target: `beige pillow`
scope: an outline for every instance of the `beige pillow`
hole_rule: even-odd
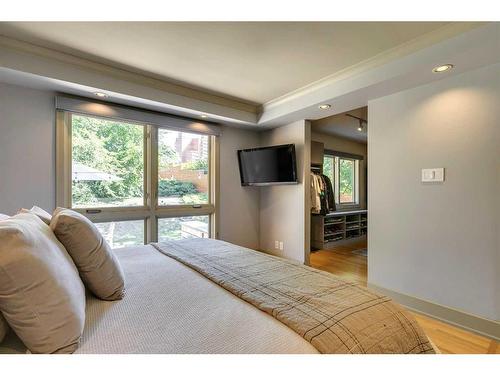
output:
[[[7,323],[1,312],[0,313],[0,343],[2,342],[4,338],[7,333],[9,328]]]
[[[120,265],[114,254],[105,240],[94,224],[84,216],[70,209],[56,208],[50,227],[69,253],[77,267],[84,283],[94,295],[101,299],[108,300],[115,300],[123,298],[124,294],[124,276]]]
[[[7,323],[1,312],[0,313],[0,343],[2,342],[9,328]],[[0,221],[3,220],[10,218],[10,216],[9,215],[1,214],[0,212]]]
[[[68,254],[47,225],[42,222],[36,215],[29,213],[21,213],[9,219],[0,221],[0,310],[9,325],[32,353],[72,353],[77,347],[84,327],[85,317],[85,290],[76,268]]]
[[[48,225],[49,225],[52,218],[52,215],[38,206],[33,206],[30,210],[22,208],[18,213],[32,213],[39,217],[42,221]]]

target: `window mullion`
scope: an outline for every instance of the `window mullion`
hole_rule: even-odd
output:
[[[359,161],[356,160],[354,163],[354,182],[355,180],[354,189],[354,202],[355,204],[359,204]]]
[[[335,183],[336,187],[335,192],[337,204],[340,204],[340,159],[339,157],[335,157],[334,169],[335,171]]]
[[[209,228],[209,236],[212,238],[219,238],[219,200],[218,200],[220,188],[219,181],[219,138],[212,136],[209,143],[210,144],[209,155],[209,177],[210,181],[209,188],[210,199],[209,203],[213,208],[213,212],[210,217]]]
[[[150,214],[148,222],[148,229],[147,234],[148,238],[148,242],[158,242],[158,236],[157,212],[158,204],[158,193],[157,195],[158,187],[158,127],[150,125],[149,128],[149,159],[148,177],[149,183],[149,202],[148,207],[150,211]]]

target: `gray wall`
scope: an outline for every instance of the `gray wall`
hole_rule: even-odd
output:
[[[368,281],[372,284],[482,317],[496,320],[500,319],[499,297],[500,203],[500,65],[494,65],[375,100],[369,102],[368,153],[369,234]],[[446,178],[443,184],[424,184],[420,182],[421,168],[446,167]]]
[[[223,240],[243,246],[259,250],[259,187],[243,187],[241,186],[237,156],[237,149],[253,148],[259,146],[259,133],[252,131],[242,130],[228,127],[224,127],[220,140],[220,220],[219,237]]]
[[[299,121],[269,131],[263,132],[261,136],[261,146],[266,146],[292,143],[296,146],[297,168],[299,183],[295,185],[280,185],[260,187],[260,249],[273,254],[296,260],[302,263],[307,262],[307,255],[305,250],[308,244],[310,210],[306,198],[309,190],[309,173],[305,173],[305,167],[310,165],[310,123],[306,121]],[[283,241],[284,245],[283,251],[275,250],[275,240]]]
[[[23,207],[30,207],[35,204],[51,212],[55,207],[55,112],[54,101],[55,93],[36,90],[0,83],[0,213],[13,214]],[[240,184],[236,150],[240,148],[257,147],[260,139],[258,133],[239,129],[224,127],[220,142],[220,225],[219,232],[220,238],[246,247],[259,248],[259,190],[242,188]]]
[[[366,177],[367,155],[367,146],[366,144],[353,141],[343,138],[314,131],[311,134],[312,141],[320,142],[324,144],[324,148],[326,149],[360,155],[364,157],[363,161],[360,161],[360,178],[359,182],[360,186],[360,202],[359,207],[362,209],[366,209],[367,205],[366,192]],[[314,129],[314,123],[313,125],[313,131]]]
[[[0,213],[15,214],[17,210],[23,207],[31,208],[34,203],[47,210],[53,210],[55,203],[55,124],[54,93],[28,89],[0,83]]]

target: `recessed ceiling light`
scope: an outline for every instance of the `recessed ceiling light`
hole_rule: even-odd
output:
[[[200,117],[203,118],[207,118],[208,116],[204,114],[201,114]]]
[[[102,92],[95,92],[94,95],[95,95],[102,98],[108,97],[108,95]]]
[[[321,106],[320,104],[318,108],[324,110],[330,109],[331,107],[331,105],[329,104],[322,104]]]
[[[435,73],[439,73],[447,71],[453,68],[454,66],[451,64],[446,64],[435,67],[432,71]]]

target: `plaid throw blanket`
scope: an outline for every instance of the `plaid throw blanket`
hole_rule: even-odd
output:
[[[217,240],[207,239],[189,239],[152,245],[160,252],[188,266],[237,296],[276,318],[295,331],[322,353],[434,353],[434,350],[425,334],[411,315],[387,297],[373,292],[355,283],[344,281],[330,274],[287,260]]]

